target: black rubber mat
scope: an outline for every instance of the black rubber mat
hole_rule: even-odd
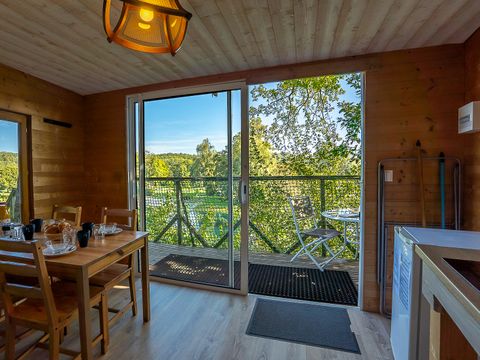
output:
[[[281,297],[356,306],[358,298],[357,290],[348,272],[344,271],[330,270],[321,271],[317,269],[312,269],[254,264],[249,264],[249,292],[262,295]],[[151,267],[150,275],[192,282],[213,284],[219,286],[228,286],[228,261],[224,260],[190,256],[170,254]],[[234,266],[235,272],[235,287],[239,289],[240,279],[240,263],[236,261]]]
[[[355,335],[351,330],[350,318],[346,309],[338,307],[288,301],[278,301],[266,299],[257,299],[246,333],[251,335],[276,339],[339,350],[357,353],[361,353]]]

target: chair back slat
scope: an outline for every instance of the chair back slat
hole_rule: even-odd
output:
[[[12,314],[14,310],[14,301],[13,297],[20,297],[30,299],[43,299],[48,319],[51,324],[56,324],[58,320],[57,314],[47,269],[41,246],[38,241],[26,242],[22,242],[6,240],[0,240],[0,256],[9,260],[7,261],[0,261],[0,291],[5,309],[8,314]],[[23,284],[20,277],[36,279],[38,286],[32,286]]]
[[[59,220],[66,218],[65,219],[73,222],[73,225],[78,226],[80,226],[81,222],[81,218],[82,208],[81,206],[65,206],[55,205],[53,206],[52,215],[52,219]]]
[[[308,228],[318,228],[316,213],[309,196],[294,196],[288,198],[294,221],[297,232],[304,230]]]
[[[43,294],[42,290],[38,287],[31,286],[18,284],[11,284],[7,282],[4,287],[4,291],[9,294],[16,297],[22,298],[43,299]]]
[[[120,219],[122,220],[122,223],[119,223],[116,225],[126,230],[130,230],[135,231],[137,230],[137,210],[135,209],[131,210],[127,209],[109,209],[106,207],[102,207],[101,220],[104,224],[105,223],[109,222],[109,219],[114,218],[115,220]]]
[[[20,262],[0,261],[0,271],[9,274],[14,274],[18,276],[33,277],[38,277],[38,272],[36,267],[32,265],[27,264]]]

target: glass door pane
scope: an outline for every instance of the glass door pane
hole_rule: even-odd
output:
[[[150,255],[151,275],[169,279],[232,288],[240,289],[240,204],[238,196],[241,166],[241,118],[240,89],[140,101],[139,119],[140,141],[144,146],[144,152],[139,145],[140,197],[144,193],[143,203],[145,228],[150,234]]]
[[[20,174],[20,162],[19,153],[20,155],[19,129],[20,125],[16,122],[5,120],[0,118],[0,206],[0,221],[5,221],[8,219],[13,222],[22,222],[22,216],[21,191]],[[6,209],[7,214],[4,213]]]

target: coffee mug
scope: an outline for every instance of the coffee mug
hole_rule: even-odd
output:
[[[43,219],[38,218],[36,219],[32,219],[30,222],[30,224],[34,225],[34,232],[41,232],[42,227],[43,223]]]
[[[86,222],[82,224],[82,230],[84,231],[88,231],[89,235],[90,238],[93,234],[94,225],[96,225],[92,222]]]
[[[83,248],[88,246],[88,242],[90,237],[89,231],[81,230],[77,232],[77,237],[80,247],[82,247]]]
[[[27,224],[22,227],[22,230],[24,237],[25,240],[31,240],[33,239],[33,235],[35,231],[35,226],[32,224]]]

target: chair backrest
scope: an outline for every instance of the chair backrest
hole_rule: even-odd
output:
[[[117,221],[119,220],[123,222],[117,224],[117,226],[125,230],[129,230],[136,231],[137,229],[137,209],[130,210],[126,209],[109,209],[106,207],[102,207],[101,218],[102,223],[108,223],[109,219],[113,218]]]
[[[65,219],[73,222],[73,225],[78,227],[81,223],[81,219],[82,207],[80,206],[65,206],[55,205],[53,206],[52,215],[52,219],[58,220]],[[67,215],[67,217],[64,216]]]
[[[40,243],[36,241],[28,242],[23,242],[4,240],[0,240],[0,248],[2,261],[0,259],[0,291],[6,313],[9,315],[13,313],[14,305],[14,298],[42,299],[46,310],[47,319],[51,325],[57,323],[56,309],[45,261]],[[29,285],[25,285],[23,279],[37,280],[35,281],[29,281]]]
[[[304,230],[308,227],[311,228],[318,228],[317,220],[314,208],[312,204],[311,200],[309,196],[293,196],[288,198],[294,221],[297,232]]]

